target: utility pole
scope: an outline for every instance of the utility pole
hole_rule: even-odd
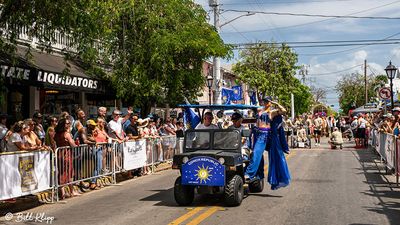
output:
[[[367,60],[364,60],[364,74],[365,90],[365,104],[369,103],[368,102],[368,96],[367,81]]]
[[[220,104],[222,103],[221,96],[221,87],[222,83],[220,69],[220,58],[218,57],[214,57],[213,60],[213,73],[215,85],[214,86],[214,104]],[[214,15],[214,25],[216,29],[217,33],[219,33],[221,28],[220,23],[219,16],[220,18],[220,9],[218,0],[209,0],[209,5],[212,9],[213,7]]]

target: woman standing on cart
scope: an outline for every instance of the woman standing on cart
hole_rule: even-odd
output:
[[[265,108],[258,114],[257,125],[254,132],[254,140],[253,155],[247,168],[245,174],[245,180],[248,182],[252,182],[264,178],[264,163],[263,154],[264,150],[269,151],[268,181],[271,185],[271,189],[274,190],[288,185],[290,181],[290,176],[284,155],[284,152],[288,154],[289,150],[282,125],[283,120],[282,115],[286,113],[286,109],[279,104],[273,101],[271,97],[266,97],[262,99]],[[271,109],[272,104],[276,106],[276,109]]]

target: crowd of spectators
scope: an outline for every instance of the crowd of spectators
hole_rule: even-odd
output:
[[[0,114],[0,152],[10,152],[44,150],[55,150],[60,147],[75,147],[85,145],[89,146],[91,152],[96,156],[97,162],[75,162],[82,159],[82,154],[71,150],[59,150],[57,159],[60,168],[58,177],[60,184],[68,184],[65,188],[61,188],[61,197],[67,197],[79,195],[82,189],[97,189],[104,185],[96,179],[88,181],[83,181],[78,184],[73,183],[81,178],[82,173],[87,172],[82,168],[82,164],[86,163],[94,165],[94,175],[107,174],[113,166],[119,171],[125,172],[122,167],[122,153],[117,154],[111,161],[114,165],[107,165],[107,149],[100,147],[107,143],[120,143],[145,139],[147,143],[146,155],[148,160],[147,163],[151,163],[152,157],[152,146],[156,153],[153,160],[157,162],[172,158],[176,143],[176,137],[183,137],[183,123],[181,118],[168,118],[165,120],[156,116],[150,118],[142,119],[129,108],[124,116],[120,110],[114,110],[111,115],[111,119],[107,121],[107,109],[104,107],[98,107],[97,114],[94,118],[87,119],[85,111],[81,109],[76,110],[75,116],[71,115],[67,112],[63,112],[57,116],[49,116],[44,121],[44,116],[39,112],[34,113],[33,117],[15,123],[8,128],[7,123],[8,115]],[[126,171],[129,177],[140,176],[151,172],[147,166],[143,168],[132,171]]]

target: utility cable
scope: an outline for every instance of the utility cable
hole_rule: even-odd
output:
[[[221,11],[228,12],[234,12],[249,13],[264,14],[271,15],[288,16],[292,16],[311,17],[334,18],[358,19],[371,19],[390,20],[400,20],[400,17],[387,17],[367,16],[359,16],[339,15],[333,15],[313,14],[297,13],[277,12],[259,11],[243,10],[229,9],[227,10],[223,10]]]
[[[300,24],[292,25],[284,27],[279,27],[275,29],[285,29],[299,27],[313,24],[320,23],[332,20],[335,20],[339,18],[328,18],[330,19],[326,19],[315,21],[309,22]],[[376,9],[385,7],[400,2],[400,1],[395,1],[393,2],[392,2],[374,7],[359,11],[345,15],[345,16],[349,16],[366,12],[371,11]],[[261,29],[261,30],[245,31],[246,33],[255,32],[262,32],[272,30],[274,29]],[[233,32],[223,32],[226,33],[235,33]]]

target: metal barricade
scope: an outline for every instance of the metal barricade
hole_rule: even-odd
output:
[[[98,178],[112,176],[112,180],[115,184],[115,174],[116,168],[121,167],[118,160],[118,148],[113,145],[115,144],[100,143],[102,144],[90,145],[82,145],[75,147],[61,147],[57,148],[54,155],[55,169],[54,168],[55,176],[55,190],[57,190],[57,201],[59,200],[58,189],[67,186],[71,189],[73,185],[85,181],[96,182]]]
[[[389,170],[394,172],[396,176],[396,184],[399,185],[399,178],[400,174],[399,170],[400,166],[399,158],[400,146],[400,141],[397,137],[392,134],[386,133],[382,133],[375,129],[371,131],[372,140],[371,141],[371,145],[375,151],[379,154],[381,161],[385,163],[385,167],[387,171]]]

